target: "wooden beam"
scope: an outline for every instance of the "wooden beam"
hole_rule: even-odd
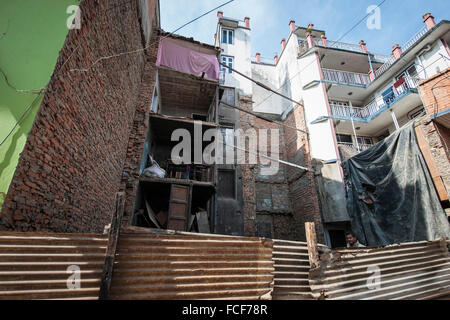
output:
[[[442,177],[434,159],[432,154],[427,140],[420,126],[419,125],[415,127],[415,131],[419,148],[423,156],[430,173],[432,179],[437,193],[439,198],[441,202],[447,201],[449,200],[447,192]]]
[[[316,268],[319,267],[319,259],[318,246],[316,233],[315,228],[315,223],[313,222],[306,222],[305,225],[308,252],[311,270]]]
[[[109,231],[108,245],[107,247],[105,261],[100,285],[99,300],[103,300],[108,299],[111,283],[113,273],[114,263],[118,240],[123,216],[124,210],[124,202],[125,194],[122,192],[116,194],[115,203],[115,210],[112,218],[111,225]]]

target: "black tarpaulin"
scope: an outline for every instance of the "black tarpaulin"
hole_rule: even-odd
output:
[[[440,203],[425,161],[418,146],[414,129],[414,121],[380,143],[350,159],[343,162],[348,194],[347,208],[351,219],[353,229],[361,243],[370,246],[382,246],[390,244],[428,240],[435,240],[443,236],[450,237],[450,225]]]

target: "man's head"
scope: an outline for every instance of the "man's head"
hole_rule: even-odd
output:
[[[352,233],[354,232],[346,232],[346,238],[347,242],[351,245],[353,245],[358,241],[357,237]]]

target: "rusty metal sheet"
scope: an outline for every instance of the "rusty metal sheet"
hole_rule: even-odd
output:
[[[409,300],[436,299],[450,294],[450,259],[448,241],[443,239],[438,241],[409,243],[388,246],[381,248],[369,248],[338,250],[329,250],[321,255],[321,267],[310,271],[310,284],[313,296],[317,299],[373,300],[377,299],[386,300],[392,300],[405,299]]]
[[[99,234],[66,234],[31,232],[24,233],[14,232],[0,232],[0,299],[98,299],[99,286],[104,262],[107,243],[107,235]]]
[[[170,299],[270,299],[273,288],[273,281],[272,240],[257,238],[250,238],[195,234],[174,232],[165,234],[161,231],[142,231],[138,233],[122,232],[119,240],[111,287],[110,299],[142,299],[147,300]]]

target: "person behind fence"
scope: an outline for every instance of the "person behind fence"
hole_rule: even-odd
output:
[[[346,232],[346,236],[347,246],[349,248],[351,248],[366,247],[360,243],[357,238],[354,234],[353,232]]]

